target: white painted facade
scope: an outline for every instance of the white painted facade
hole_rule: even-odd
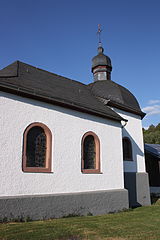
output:
[[[9,196],[32,195],[43,194],[70,193],[94,191],[102,190],[123,189],[124,187],[123,173],[122,140],[122,127],[119,122],[94,116],[76,111],[56,106],[30,99],[24,98],[4,92],[0,92],[0,127],[1,125],[0,144],[1,148],[0,155],[0,177],[1,181],[0,190],[0,196]],[[28,173],[22,171],[22,160],[23,134],[27,126],[35,122],[40,122],[45,124],[52,132],[52,173]],[[81,141],[84,134],[89,131],[93,131],[99,138],[100,142],[100,154],[101,174],[85,174],[81,172]],[[121,112],[119,112],[123,117],[128,119],[129,121],[125,128],[129,132],[140,148],[143,153],[141,131],[134,131],[134,128],[140,128],[140,118]],[[143,156],[137,155],[137,169],[139,172],[144,171]],[[125,170],[132,171],[132,162],[125,166]]]
[[[142,173],[146,172],[145,167],[144,148],[143,137],[142,126],[141,117],[132,113],[126,112],[125,111],[114,108],[112,109],[115,111],[121,116],[125,119],[129,121],[127,123],[122,130],[122,135],[123,137],[127,137],[131,140],[132,146],[132,151],[133,161],[124,161],[124,171],[127,172],[135,172]]]

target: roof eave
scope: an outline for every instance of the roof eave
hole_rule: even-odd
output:
[[[142,119],[145,117],[146,113],[144,113],[144,112],[133,109],[127,106],[122,105],[115,102],[111,100],[109,102],[108,100],[108,105],[114,107],[118,108],[122,110],[124,110],[137,115],[141,116],[141,120]]]
[[[160,161],[160,155],[157,154],[150,151],[146,149],[145,148],[145,152],[148,153],[153,156],[159,159]]]
[[[37,100],[39,101],[57,105],[67,108],[68,108],[82,112],[88,113],[94,115],[120,122],[122,121],[126,121],[126,119],[125,119],[120,116],[111,116],[107,114],[100,111],[98,111],[81,106],[74,103],[68,103],[64,101],[66,100],[58,99],[57,101],[57,99],[45,96],[44,95],[33,92],[28,92],[28,88],[27,90],[17,87],[13,85],[8,85],[1,83],[0,84],[0,90],[17,95],[28,98]]]

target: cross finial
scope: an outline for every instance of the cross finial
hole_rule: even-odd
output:
[[[101,24],[98,24],[98,32],[97,30],[98,38],[99,45],[101,48],[102,43],[101,42],[101,35],[102,29],[101,28]]]

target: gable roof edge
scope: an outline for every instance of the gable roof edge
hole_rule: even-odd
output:
[[[123,121],[127,121],[127,120],[123,118],[118,114],[116,112],[117,116],[111,116],[108,114],[104,113],[101,111],[97,111],[93,109],[89,108],[91,109],[75,104],[76,103],[66,103],[66,102],[59,99],[58,100],[53,98],[44,96],[41,94],[35,94],[32,92],[30,93],[21,88],[22,89],[10,85],[6,86],[6,84],[0,83],[0,90],[13,94],[24,97],[48,103],[53,104],[67,108],[68,108],[82,112],[84,112],[92,115],[99,116],[106,119],[109,119],[120,122]],[[113,109],[112,111],[114,112]]]

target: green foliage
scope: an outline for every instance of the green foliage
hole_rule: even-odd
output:
[[[157,240],[160,239],[160,205],[158,200],[154,205],[146,207],[142,207],[134,209],[130,211],[126,211],[118,213],[99,216],[73,217],[69,218],[56,219],[43,221],[21,222],[14,222],[10,223],[0,224],[0,240],[54,240],[94,240],[119,239],[132,240],[153,239]]]
[[[147,130],[143,128],[144,141],[145,143],[156,144],[160,144],[160,123],[156,126],[153,125],[153,124],[149,126],[149,128]]]

